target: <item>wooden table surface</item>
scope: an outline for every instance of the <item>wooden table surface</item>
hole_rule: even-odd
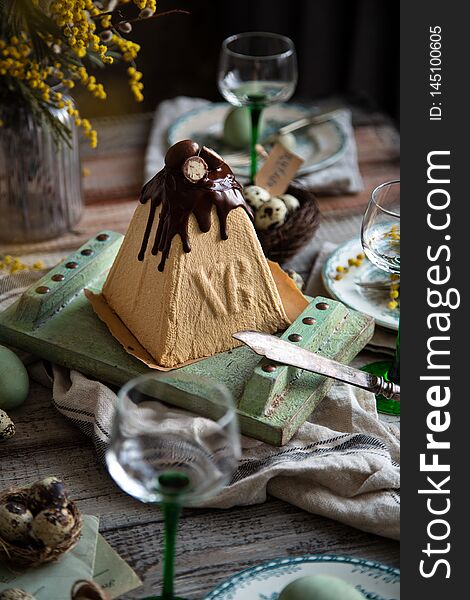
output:
[[[83,513],[100,515],[100,531],[111,545],[136,571],[144,582],[144,587],[122,597],[129,600],[143,597],[159,590],[161,579],[161,556],[163,529],[161,513],[157,507],[144,506],[128,497],[117,488],[97,459],[92,443],[52,407],[50,390],[33,382],[28,401],[12,414],[17,426],[17,435],[6,445],[0,446],[0,486],[18,485],[52,474],[62,477]],[[217,584],[238,571],[273,557],[329,553],[345,554],[379,561],[391,566],[399,565],[399,543],[363,532],[319,516],[313,515],[276,499],[268,498],[264,504],[221,510],[184,510],[178,537],[176,582],[177,592],[190,600],[200,598]],[[135,195],[141,181],[143,153],[149,118],[129,120],[134,153],[121,149],[106,156],[86,154],[84,160],[90,179],[84,178],[89,205],[78,230],[52,247],[56,250],[65,252],[79,244],[81,238],[87,239],[89,233],[110,225],[103,221],[112,211],[119,223],[110,228],[126,230],[126,219],[130,218]],[[396,177],[398,172],[397,135],[393,127],[378,116],[357,122],[356,133],[361,169],[365,182],[365,192],[359,195],[319,199],[322,210],[330,215],[362,211],[370,190],[377,183]],[[121,179],[119,186],[107,194],[91,185],[93,177],[98,177],[111,162],[116,170],[126,167],[133,176],[130,180]],[[27,252],[45,252],[46,246],[27,246]],[[116,141],[109,131],[107,144],[116,149]],[[103,127],[113,128],[110,120],[102,122]]]

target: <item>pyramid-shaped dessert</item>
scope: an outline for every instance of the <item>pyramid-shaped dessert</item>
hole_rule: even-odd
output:
[[[108,304],[159,365],[170,367],[230,349],[239,344],[231,335],[236,331],[250,329],[271,333],[287,327],[289,320],[253,227],[251,211],[243,197],[240,186],[227,164],[213,151],[185,139],[171,147],[165,158],[165,167],[143,187],[141,197],[120,250],[104,285],[103,294]]]

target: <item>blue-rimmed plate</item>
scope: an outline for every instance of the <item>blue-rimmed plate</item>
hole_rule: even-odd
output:
[[[400,570],[372,561],[359,559],[353,557],[334,555],[307,555],[299,557],[274,559],[236,574],[205,596],[204,600],[277,600],[280,593],[291,581],[307,575],[329,575],[337,577],[352,585],[363,594],[367,600],[400,600]]]
[[[346,148],[346,135],[342,126],[337,120],[332,119],[323,123],[294,132],[296,142],[295,151],[304,161],[297,174],[302,175],[322,169],[332,164],[341,158]],[[227,146],[223,142],[223,125],[226,113],[232,107],[225,103],[215,103],[193,110],[178,118],[170,127],[168,131],[168,144],[171,145],[182,139],[192,139],[215,150],[225,157],[234,154],[234,149]],[[295,121],[310,114],[311,110],[299,105],[291,104],[281,104],[268,107],[265,111],[266,129],[262,137],[266,137],[276,132],[284,125]],[[236,175],[249,177],[248,148],[246,153],[238,157],[242,160],[246,159],[246,165],[240,165],[234,161],[227,160]]]
[[[389,291],[372,289],[360,284],[371,282],[382,282],[388,279],[387,273],[373,266],[366,258],[360,267],[351,267],[348,273],[339,280],[335,279],[338,266],[348,266],[348,258],[354,258],[363,251],[360,239],[354,238],[338,247],[326,260],[322,270],[322,277],[325,288],[331,296],[353,309],[373,317],[378,325],[398,332],[400,308],[391,309],[387,306],[390,301]]]

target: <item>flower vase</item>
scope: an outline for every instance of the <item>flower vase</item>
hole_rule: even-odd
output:
[[[0,242],[13,243],[23,243],[36,242],[53,238],[70,231],[78,221],[82,213],[83,207],[78,134],[73,120],[65,109],[51,109],[51,116],[63,123],[71,132],[69,142],[55,139],[51,130],[38,124],[29,110],[23,108],[15,110],[11,120],[6,121],[0,129]]]

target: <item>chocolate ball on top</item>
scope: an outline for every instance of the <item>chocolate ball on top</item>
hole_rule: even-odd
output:
[[[180,170],[188,181],[192,183],[196,183],[205,179],[210,171],[218,170],[224,162],[221,156],[211,149],[204,146],[201,148],[198,143],[191,140],[183,140],[170,147],[165,156],[165,167],[172,170]]]
[[[181,169],[186,160],[191,157],[197,156],[200,148],[198,143],[191,140],[182,140],[170,147],[165,156],[165,166],[170,169],[177,170]]]
[[[183,244],[183,251],[188,254],[191,250],[188,234],[188,221],[190,214],[194,214],[201,232],[206,233],[211,229],[211,210],[215,207],[220,229],[220,236],[222,240],[228,239],[227,218],[230,211],[241,206],[252,220],[252,211],[243,197],[241,185],[237,182],[231,169],[215,151],[190,140],[182,140],[169,148],[165,157],[165,167],[143,186],[140,202],[144,204],[150,200],[151,205],[147,225],[138,258],[140,261],[144,260],[157,207],[161,205],[159,223],[152,248],[152,254],[163,253],[158,269],[162,272],[169,254],[172,240],[175,235],[179,234]]]

